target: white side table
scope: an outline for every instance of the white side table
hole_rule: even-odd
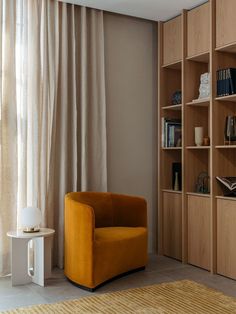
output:
[[[11,231],[7,232],[7,236],[11,238],[11,257],[12,279],[12,286],[26,284],[32,282],[44,287],[44,279],[51,277],[51,261],[52,241],[55,230],[46,228],[40,228],[40,232],[30,233],[25,233],[22,231]],[[30,272],[29,268],[28,247],[28,243],[31,239],[34,241],[34,269],[33,276]]]

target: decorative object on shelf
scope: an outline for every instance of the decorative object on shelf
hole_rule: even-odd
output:
[[[208,194],[210,193],[209,184],[210,177],[209,176],[207,172],[201,172],[198,177],[197,179],[196,186],[196,191],[197,193]]]
[[[205,74],[201,74],[200,79],[199,95],[198,99],[200,99],[209,98],[210,96],[210,73],[203,73]]]
[[[207,136],[203,138],[203,146],[210,146],[210,138]]]
[[[198,146],[202,146],[203,142],[203,127],[195,127],[195,144]]]
[[[177,141],[176,143],[176,147],[182,147],[182,144],[181,133],[180,136]]]
[[[223,191],[224,196],[227,196],[236,197],[236,177],[221,177],[217,176],[216,179],[221,183]]]
[[[179,89],[178,91],[175,91],[172,96],[171,103],[173,105],[178,105],[182,103],[182,93]]]
[[[34,207],[27,207],[20,210],[20,224],[23,229],[23,232],[30,233],[36,232],[40,231],[39,224],[40,226],[41,220],[41,212],[38,208]]]
[[[174,189],[175,191],[179,191],[179,183],[178,174],[179,176],[178,172],[175,172],[175,178]]]
[[[181,191],[182,183],[182,170],[181,163],[179,162],[176,162],[172,163],[172,186],[173,190],[177,191]]]
[[[225,122],[225,133],[224,131],[225,144],[235,144],[236,138],[236,116],[227,116]]]

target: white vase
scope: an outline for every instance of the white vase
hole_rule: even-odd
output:
[[[198,146],[202,146],[203,142],[203,127],[195,127],[195,144]]]

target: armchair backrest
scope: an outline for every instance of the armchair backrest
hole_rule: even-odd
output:
[[[111,193],[93,192],[75,192],[73,196],[73,198],[77,201],[88,205],[92,207],[94,211],[95,219],[95,226],[96,228],[103,227],[108,227],[113,226],[113,210],[112,206]]]
[[[138,197],[110,193],[94,192],[73,192],[69,195],[76,201],[88,205],[93,208],[95,221],[95,228],[106,227],[119,226],[123,226],[136,227],[140,226],[147,227],[147,205],[145,199]]]
[[[140,197],[134,196],[125,195],[117,194],[112,194],[112,200],[114,215],[114,225],[116,226],[139,227],[147,227],[147,204],[145,199]]]

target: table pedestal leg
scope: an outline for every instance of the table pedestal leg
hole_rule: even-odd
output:
[[[38,238],[33,239],[34,243],[34,273],[32,277],[32,281],[37,284],[41,286],[44,286],[44,238],[42,237]]]
[[[51,277],[52,263],[52,243],[53,239],[50,235],[50,237],[45,237],[44,240],[44,266],[45,264],[44,273],[44,278],[46,279]]]
[[[32,279],[29,275],[28,272],[28,245],[29,239],[18,239],[12,238],[11,245],[12,243],[12,256],[11,260],[12,270],[12,286],[26,284],[32,281]]]
[[[49,278],[51,275],[51,245],[52,237],[41,237],[33,239],[35,245],[34,248],[34,274],[32,277],[32,281],[37,284],[41,286],[44,286],[44,279]]]

